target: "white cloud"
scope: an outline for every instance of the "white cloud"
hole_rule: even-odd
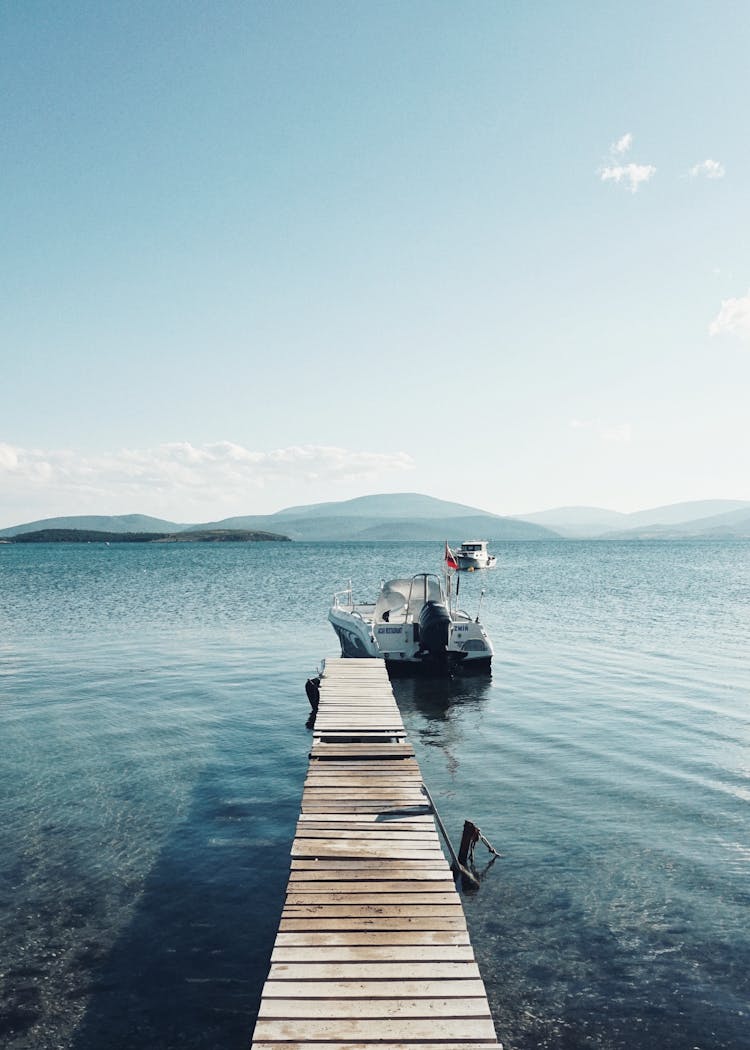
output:
[[[4,443],[0,443],[0,471],[6,470],[9,471],[15,469],[18,464],[18,456],[15,448]]]
[[[704,161],[695,165],[689,170],[689,174],[692,178],[703,177],[710,179],[719,179],[725,176],[726,170],[724,164],[709,158]]]
[[[750,289],[744,297],[723,300],[719,312],[708,328],[710,336],[733,334],[746,338],[750,338]]]
[[[618,184],[622,183],[634,194],[638,191],[639,187],[649,181],[657,173],[654,165],[631,162],[626,164],[622,163],[622,158],[631,148],[633,141],[633,134],[629,132],[622,136],[610,146],[608,163],[598,169],[599,178],[605,182],[610,181]]]
[[[226,441],[197,445],[180,441],[145,449],[125,449],[93,456],[80,455],[72,451],[27,449],[0,443],[0,481],[4,495],[14,497],[43,498],[46,505],[75,503],[96,506],[99,513],[110,513],[113,504],[135,510],[160,507],[239,506],[239,513],[253,513],[252,493],[266,488],[301,485],[305,482],[337,483],[373,479],[389,473],[414,469],[415,463],[406,452],[388,453],[352,450],[335,446],[305,445],[260,452]]]
[[[656,174],[656,168],[652,165],[637,164],[632,162],[626,165],[611,165],[600,169],[600,176],[602,181],[613,181],[617,183],[625,183],[629,189],[631,193],[636,193],[639,187],[649,181]]]

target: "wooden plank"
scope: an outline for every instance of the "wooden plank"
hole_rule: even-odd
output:
[[[299,1018],[314,1019],[337,1019],[424,1018],[445,1019],[491,1017],[485,997],[457,998],[436,997],[428,999],[422,998],[413,999],[396,997],[389,999],[354,999],[348,998],[319,1000],[312,998],[268,998],[264,996],[258,1014],[260,1019],[270,1018],[293,1019]]]
[[[419,999],[429,998],[450,999],[485,997],[485,988],[481,979],[462,980],[386,981],[371,980],[359,981],[268,981],[264,989],[264,999],[301,999],[305,998],[336,999]]]
[[[276,946],[310,945],[413,945],[438,944],[469,944],[468,931],[406,931],[375,932],[370,928],[364,931],[353,932],[349,930],[341,931],[310,932],[302,931],[277,933]]]
[[[312,918],[380,917],[387,918],[412,917],[417,918],[454,917],[463,913],[460,903],[434,905],[423,904],[407,905],[392,904],[382,905],[297,905],[285,906],[282,915],[288,918],[306,916]]]
[[[334,764],[325,764],[320,768],[316,768],[307,775],[304,785],[305,789],[314,786],[325,786],[338,787],[342,785],[363,787],[382,786],[386,784],[395,784],[421,787],[422,779],[420,775],[406,771],[402,772],[373,770],[366,773],[360,774],[348,769],[342,772]]]
[[[424,797],[420,788],[407,784],[392,783],[388,784],[381,783],[366,787],[351,785],[330,786],[326,785],[311,785],[304,792],[304,803],[323,801],[334,802],[345,799],[360,799],[364,800],[379,799],[398,799],[413,804],[420,804]]]
[[[439,846],[417,845],[411,846],[406,844],[390,843],[386,840],[375,840],[371,842],[357,839],[325,840],[297,838],[293,841],[292,857],[312,856],[321,857],[345,857],[350,856],[354,859],[371,858],[436,860],[442,856]]]
[[[405,728],[397,707],[390,705],[376,705],[374,701],[369,698],[360,703],[349,702],[337,704],[326,703],[323,709],[319,709],[314,725],[315,730],[327,723],[347,720],[344,724],[345,728],[349,727],[350,723],[349,719],[369,720],[376,723],[385,723],[394,725],[404,732]]]
[[[331,829],[316,834],[305,830],[303,834],[299,834],[294,841],[307,844],[308,848],[314,852],[316,844],[337,841],[336,835],[343,835],[339,841],[376,845],[389,842],[393,845],[402,849],[431,850],[436,851],[441,848],[434,835],[430,834],[396,833],[389,837],[386,833],[369,832],[356,830],[347,833],[338,829]],[[449,878],[448,870],[444,870],[444,878]]]
[[[478,1047],[496,1047],[500,1046],[494,1037],[490,1040],[475,1039],[470,1042],[425,1042],[413,1043],[395,1042],[391,1040],[377,1042],[357,1040],[356,1045],[349,1041],[345,1043],[328,1041],[324,1043],[312,1041],[296,1042],[284,1041],[282,1045],[277,1042],[254,1041],[252,1050],[414,1050],[415,1045],[420,1050],[474,1050]]]
[[[320,839],[324,841],[343,840],[377,841],[382,839],[404,847],[410,844],[423,848],[429,845],[436,848],[440,848],[440,841],[433,829],[423,826],[412,828],[397,823],[392,830],[377,824],[369,825],[363,824],[359,819],[359,814],[354,813],[349,826],[340,822],[331,826],[324,818],[321,822],[300,822],[296,829],[295,840],[311,842]]]
[[[306,776],[306,781],[317,778],[325,778],[335,781],[340,781],[345,778],[365,781],[370,778],[376,779],[395,778],[412,780],[418,782],[422,780],[420,771],[407,764],[398,765],[393,761],[386,759],[368,761],[366,766],[359,768],[360,762],[356,760],[353,768],[348,759],[340,759],[336,761],[321,762],[315,759],[310,762]],[[408,759],[399,759],[400,763],[406,763]]]
[[[402,818],[397,814],[393,820],[367,821],[374,814],[364,814],[360,817],[354,814],[339,813],[335,819],[330,819],[331,804],[327,804],[325,812],[304,811],[302,815],[306,818],[298,821],[296,830],[299,835],[313,834],[321,830],[325,831],[344,832],[348,830],[388,835],[401,832],[411,834],[429,834],[437,838],[437,834],[434,826],[426,823],[412,823]]]
[[[380,813],[391,811],[396,812],[401,812],[405,804],[404,800],[395,797],[390,799],[374,799],[362,802],[350,800],[342,802],[328,802],[316,801],[308,803],[304,811],[311,813],[324,814],[328,813],[332,805],[337,805],[353,814]]]
[[[414,754],[414,749],[410,743],[319,743],[313,740],[312,758],[383,758],[390,759],[401,755],[405,758],[411,758]]]
[[[339,810],[335,807],[335,798],[327,801],[325,813],[320,814],[301,808],[297,823],[304,822],[333,825],[337,823],[350,827],[352,823],[382,825],[383,829],[403,824],[408,829],[422,826],[422,830],[435,830],[434,822],[430,824],[432,815],[424,801],[411,800],[408,805],[400,807],[390,804],[381,811],[365,814],[360,817],[352,817],[349,802]],[[414,792],[411,785],[396,785],[400,792]]]
[[[395,799],[371,799],[367,802],[347,802],[345,806],[342,802],[341,808],[348,808],[349,813],[360,815],[371,813],[386,813],[390,811],[400,814],[404,804]],[[331,806],[331,802],[310,802],[306,812],[310,813],[327,814]]]
[[[461,911],[461,916],[431,916],[425,919],[420,919],[413,916],[346,916],[346,918],[317,916],[281,916],[278,928],[284,930],[357,930],[370,929],[374,930],[399,929],[403,930],[418,929],[446,930],[455,929],[465,930],[466,922]]]
[[[413,758],[405,757],[399,757],[392,759],[369,760],[365,759],[350,759],[341,757],[336,761],[320,762],[316,759],[312,759],[308,767],[309,774],[333,776],[345,776],[353,773],[359,776],[385,776],[391,773],[399,775],[413,775],[415,768],[420,776],[419,771]]]
[[[390,820],[378,820],[376,814],[364,814],[360,816],[348,814],[326,814],[308,813],[301,813],[297,825],[297,834],[302,835],[308,832],[325,831],[349,828],[353,830],[378,831],[385,833],[396,833],[403,832],[417,834],[436,834],[434,826],[419,816],[412,818],[396,817]]]
[[[269,973],[269,980],[290,980],[338,979],[349,980],[372,979],[426,979],[430,980],[446,978],[455,979],[480,978],[477,963],[461,962],[390,962],[365,962],[291,963],[280,962],[272,964]]]
[[[375,758],[371,760],[366,758],[340,758],[335,762],[319,762],[315,759],[308,767],[308,776],[345,776],[354,773],[359,777],[376,776],[384,777],[394,773],[400,776],[413,776],[415,769],[419,777],[419,767],[413,758]]]
[[[409,894],[402,890],[394,893],[383,892],[375,893],[369,890],[354,893],[332,892],[326,888],[321,892],[287,892],[285,906],[329,904],[359,904],[370,903],[378,906],[396,904],[402,904],[408,907],[424,904],[457,904],[457,894],[454,886],[449,893],[434,892],[428,893],[415,891]]]
[[[369,726],[380,729],[388,728],[405,736],[406,730],[398,711],[390,708],[386,709],[373,709],[370,705],[358,707],[354,706],[340,706],[323,714],[319,713],[316,717],[313,728],[314,732],[319,732],[326,729],[334,728],[344,732],[356,726]]]
[[[405,734],[403,730],[381,728],[339,729],[328,729],[318,728],[313,733],[314,743],[351,744],[403,744]]]
[[[428,810],[428,804],[422,791],[421,778],[401,777],[393,776],[387,777],[364,777],[355,779],[351,777],[318,777],[308,780],[304,786],[303,797],[311,790],[335,792],[342,790],[369,790],[390,791],[396,788],[399,792],[410,793],[416,792],[419,796],[412,805],[418,809],[422,806],[422,815],[432,815]]]
[[[390,841],[392,845],[403,853],[408,852],[411,846],[418,850],[430,849],[434,852],[440,851],[440,841],[434,832],[430,835],[421,834],[395,840],[377,826],[371,829],[354,828],[349,835],[346,826],[329,829],[328,834],[321,837],[314,834],[314,828],[307,824],[298,826],[298,832],[293,841],[293,856],[296,843],[305,843],[311,847],[320,839],[321,846],[328,843],[332,849],[352,848],[356,843],[364,844],[369,841],[373,843]],[[354,812],[352,823],[356,823],[358,815]]]
[[[322,797],[335,799],[336,793],[345,791],[350,795],[356,793],[361,797],[370,797],[377,794],[389,796],[396,794],[410,797],[410,804],[419,806],[424,804],[425,798],[421,783],[417,780],[389,778],[379,778],[367,784],[355,783],[345,780],[333,781],[320,779],[306,784],[303,792],[305,800],[314,793]]]
[[[448,869],[444,856],[441,855],[436,861],[415,859],[378,860],[374,862],[367,859],[346,859],[346,868],[351,871],[362,870],[373,870],[379,873],[386,873],[390,871],[396,871],[403,872],[438,869],[445,873]],[[321,871],[341,868],[342,863],[341,859],[333,858],[293,858],[291,862],[291,870],[314,870]]]
[[[423,885],[429,882],[445,882],[449,874],[445,867],[431,869],[403,870],[390,868],[386,872],[379,868],[355,868],[350,866],[348,862],[342,862],[340,866],[323,869],[318,867],[293,869],[290,873],[289,885],[301,882],[310,885],[344,880],[365,883],[386,879],[397,880],[408,880],[414,885]]]
[[[259,1018],[255,1029],[258,1039],[282,1041],[313,1039],[348,1041],[375,1040],[381,1043],[386,1040],[399,1041],[409,1040],[414,1041],[434,1038],[437,1026],[434,1019],[395,1018],[357,1019],[271,1019]],[[462,1018],[457,1020],[441,1019],[439,1026],[441,1036],[447,1040],[475,1041],[481,1039],[490,1040],[495,1038],[491,1018]]]
[[[287,901],[289,893],[304,894],[325,892],[330,893],[367,894],[387,894],[392,893],[407,894],[411,893],[424,894],[456,894],[456,889],[452,880],[444,878],[440,881],[424,882],[417,880],[347,880],[343,878],[339,881],[328,881],[322,888],[319,881],[308,881],[290,880],[287,892]]]
[[[395,755],[414,756],[414,749],[408,744],[377,743],[371,744],[331,744],[314,742],[311,752],[311,757],[321,760],[337,760],[343,757],[364,757],[387,760]]]
[[[339,727],[341,731],[349,730],[356,723],[370,724],[378,728],[392,728],[403,736],[407,732],[397,709],[391,708],[385,708],[373,709],[370,703],[364,703],[357,706],[343,705],[327,708],[325,712],[320,712],[316,717],[312,727],[314,732],[333,725]]]
[[[376,962],[391,962],[408,961],[425,962],[433,961],[444,962],[471,962],[474,958],[472,945],[446,945],[440,944],[418,945],[371,945],[339,945],[289,946],[275,945],[271,958],[272,963]]]
[[[388,818],[375,813],[364,813],[359,817],[350,813],[332,813],[328,810],[324,813],[300,813],[297,822],[297,832],[314,831],[319,827],[326,828],[347,827],[358,828],[362,831],[401,832],[426,832],[435,833],[435,826],[430,815],[422,812],[401,814],[397,813]]]

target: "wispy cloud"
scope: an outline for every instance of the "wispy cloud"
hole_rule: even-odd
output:
[[[606,423],[596,419],[592,420],[581,420],[573,418],[569,423],[570,429],[589,431],[602,441],[617,444],[629,443],[632,439],[632,425],[628,422],[617,424]]]
[[[636,193],[640,186],[651,180],[657,171],[653,165],[630,163],[626,165],[612,165],[602,168],[600,172],[602,181],[612,181],[625,184],[631,193]]]
[[[723,300],[719,312],[709,326],[709,332],[710,336],[725,335],[737,335],[743,338],[750,338],[750,288],[745,296]]]
[[[633,136],[631,132],[627,132],[611,145],[609,151],[609,161],[597,170],[601,181],[622,184],[633,194],[637,192],[640,186],[651,180],[656,173],[656,167],[650,164],[643,164],[632,162],[622,163],[624,156],[630,151],[633,141]]]
[[[252,491],[287,483],[331,483],[373,479],[383,474],[413,469],[415,464],[409,454],[356,451],[334,446],[303,445],[265,451],[252,450],[228,441],[199,445],[183,442],[166,443],[149,449],[124,449],[90,457],[71,450],[31,449],[0,443],[0,480],[4,494],[12,497],[42,495],[51,504],[73,497],[106,513],[113,504],[133,508],[162,506],[206,507],[249,504],[244,512],[252,514]]]
[[[689,173],[690,177],[695,178],[703,177],[709,179],[720,179],[724,177],[726,173],[726,169],[722,163],[708,157],[707,159],[695,165],[689,169]]]

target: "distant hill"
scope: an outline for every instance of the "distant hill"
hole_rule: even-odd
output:
[[[625,531],[607,534],[606,539],[643,540],[695,539],[724,540],[750,539],[750,511],[745,509],[681,524],[660,524],[631,529]]]
[[[524,519],[542,524],[569,538],[643,539],[696,538],[706,535],[712,530],[726,538],[744,538],[742,521],[750,514],[750,502],[731,500],[705,500],[667,505],[631,513],[625,513],[590,507],[566,507],[525,515]]]
[[[57,517],[40,520],[0,530],[0,536],[9,536],[46,529],[70,529],[113,532],[150,533],[176,532],[193,527],[139,514],[108,516],[77,516]]]
[[[627,515],[628,522],[631,527],[640,527],[654,524],[665,525],[671,524],[684,525],[693,522],[704,521],[708,518],[740,510],[750,514],[750,502],[746,501],[726,500],[704,500],[673,504],[633,513]]]
[[[456,542],[468,538],[479,538],[489,540],[530,540],[559,538],[552,530],[538,524],[500,516],[461,504],[412,493],[367,496],[346,501],[288,508],[268,516],[235,517],[212,523],[211,527],[280,529],[295,540],[318,541],[372,541],[449,540]]]
[[[111,532],[142,532],[181,533],[191,529],[260,531],[282,534],[295,540],[329,542],[388,540],[448,540],[458,542],[468,538],[492,540],[538,540],[558,538],[555,532],[541,525],[491,514],[482,510],[420,494],[407,493],[368,496],[346,501],[287,508],[271,515],[251,515],[234,517],[202,524],[178,524],[138,515],[103,517],[88,516],[48,519],[14,527],[0,531],[0,537],[52,528],[72,528]]]
[[[472,516],[478,513],[476,508],[416,493],[396,493],[392,494],[369,495],[339,502],[328,502],[306,506],[291,507],[278,512],[273,517],[298,519],[313,517],[331,517],[393,519],[432,519],[446,517]]]
[[[72,528],[115,533],[142,532],[176,535],[192,530],[238,530],[276,534],[300,541],[335,542],[362,541],[441,541],[457,543],[470,538],[494,541],[548,540],[564,538],[631,539],[707,538],[724,539],[749,537],[750,501],[724,500],[695,501],[659,507],[633,513],[623,513],[595,507],[563,507],[516,517],[499,516],[476,508],[415,493],[398,493],[367,496],[345,501],[290,507],[270,515],[244,515],[201,524],[179,524],[139,514],[119,516],[78,516],[42,520],[0,530],[0,538],[52,528]]]
[[[448,538],[453,544],[471,539],[498,541],[558,539],[556,534],[540,526],[510,518],[500,518],[475,512],[471,515],[437,519],[414,519],[385,521],[371,525],[361,533],[360,538],[373,541],[384,540],[397,541],[410,539],[416,527],[419,531],[420,539],[440,541]]]
[[[617,529],[627,528],[628,514],[595,507],[575,507],[562,507],[550,510],[521,515],[522,520],[539,524],[551,529],[563,536],[571,538],[591,538]]]
[[[223,529],[201,530],[187,530],[176,533],[166,533],[102,531],[86,529],[48,528],[36,531],[19,532],[14,536],[6,538],[1,542],[20,544],[49,543],[73,543],[88,544],[92,543],[121,544],[129,543],[246,542],[290,541],[288,537],[270,533]]]

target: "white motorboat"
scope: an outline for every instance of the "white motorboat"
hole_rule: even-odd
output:
[[[454,555],[459,570],[467,571],[494,567],[496,563],[496,556],[489,554],[487,547],[487,541],[470,540],[463,542]]]
[[[492,645],[479,619],[457,608],[446,594],[440,576],[432,573],[419,573],[408,579],[396,579],[384,582],[375,603],[356,603],[351,586],[335,595],[328,617],[340,641],[343,657],[384,658],[389,670],[427,669],[449,671],[458,667],[466,670],[489,671],[493,652]]]

